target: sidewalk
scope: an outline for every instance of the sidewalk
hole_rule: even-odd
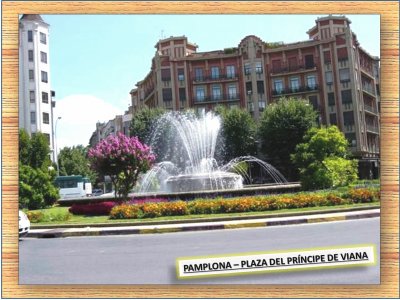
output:
[[[316,223],[324,222],[339,221],[380,217],[380,208],[372,208],[374,209],[351,211],[347,211],[331,213],[324,213],[303,215],[274,217],[262,217],[255,219],[228,219],[220,221],[202,221],[194,223],[183,223],[140,225],[114,226],[102,227],[93,227],[59,228],[33,229],[29,232],[28,237],[43,238],[56,238],[63,237],[86,236],[124,235],[129,234],[138,234],[159,233],[178,232],[191,231],[214,230],[255,227],[266,227],[282,225],[290,225]]]

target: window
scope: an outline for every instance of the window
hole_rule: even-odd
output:
[[[41,71],[41,81],[45,83],[49,82],[48,81],[48,76],[47,72],[43,71]]]
[[[272,60],[272,67],[273,73],[277,73],[281,72],[281,60]]]
[[[343,117],[344,125],[346,126],[350,125],[354,125],[354,115],[353,111],[346,111],[348,112],[343,112]]]
[[[335,104],[335,100],[334,93],[332,92],[330,93],[328,93],[328,105],[330,106],[334,106]]]
[[[326,64],[330,64],[331,62],[331,56],[330,51],[324,51],[323,53],[324,59],[324,63]]]
[[[180,69],[176,70],[178,71],[178,80],[180,81],[184,81],[184,69]]]
[[[277,94],[279,94],[283,92],[283,81],[280,79],[276,80],[274,80],[274,88]]]
[[[289,63],[289,71],[296,71],[298,68],[297,57],[290,57],[288,61]]]
[[[350,82],[350,77],[349,68],[344,68],[346,69],[340,69],[339,72],[339,78],[341,83],[346,82]]]
[[[35,103],[35,91],[31,91],[29,92],[30,98],[30,103]]]
[[[28,35],[28,42],[33,42],[33,33],[30,29],[27,33]]]
[[[34,80],[34,70],[30,69],[29,72],[29,80]]]
[[[259,107],[259,111],[261,112],[265,110],[266,105],[266,101],[264,101],[262,100],[258,102]]]
[[[33,50],[28,50],[28,60],[29,62],[33,62],[34,60]]]
[[[228,66],[226,68],[226,72],[227,78],[235,78],[235,66],[233,65]]]
[[[42,102],[44,103],[48,103],[48,98],[49,94],[46,92],[42,92]]]
[[[219,77],[219,67],[213,66],[215,67],[211,67],[211,78],[214,79],[218,79]]]
[[[257,93],[260,94],[264,94],[264,82],[262,81],[257,81]]]
[[[352,99],[351,90],[343,90],[342,92],[341,90],[342,102],[343,104],[347,104],[352,103]]]
[[[332,113],[329,115],[330,125],[337,125],[337,122],[336,113]]]
[[[179,100],[182,101],[186,101],[186,92],[185,88],[179,88]]]
[[[171,79],[171,72],[169,68],[167,69],[161,69],[161,80],[164,81],[170,81]]]
[[[221,100],[221,89],[220,85],[213,85],[212,88],[212,100],[218,101],[216,100]]]
[[[246,94],[248,95],[252,94],[252,82],[246,82]]]
[[[205,99],[205,88],[201,86],[202,87],[196,87],[196,101],[204,101]]]
[[[47,63],[47,53],[41,51],[40,53],[41,57],[41,62],[43,63]]]
[[[318,101],[318,97],[316,96],[309,96],[309,101],[311,105],[312,105],[314,110],[318,111],[319,109]]]
[[[40,33],[40,41],[42,44],[46,44],[47,42],[46,38],[46,34],[45,34],[41,32]]]
[[[327,71],[329,72],[325,72],[325,75],[326,83],[329,85],[333,84],[333,78],[332,74],[333,75],[332,71]]]
[[[250,63],[245,63],[244,68],[245,75],[247,75],[251,74],[251,68]]]
[[[198,81],[202,81],[203,79],[203,69],[201,68],[195,68],[195,80]]]
[[[341,48],[338,48],[337,51],[337,56],[339,61],[343,61],[348,60],[348,55],[347,48],[345,47]]]
[[[49,113],[43,113],[43,123],[45,124],[49,124]]]
[[[308,75],[306,79],[307,81],[307,87],[313,90],[316,88],[316,76],[314,75]]]
[[[357,146],[356,137],[355,133],[345,133],[345,136],[348,141],[352,147],[356,147]]]
[[[163,101],[165,102],[172,101],[172,89],[170,88],[164,88],[162,89]]]
[[[305,55],[305,67],[306,69],[310,69],[315,67],[314,63],[314,59],[313,55]]]
[[[32,124],[36,124],[36,112],[30,112],[31,125]]]
[[[228,88],[228,96],[229,100],[233,99],[237,99],[238,98],[237,95],[237,90],[236,85],[229,85]]]
[[[295,92],[299,90],[299,78],[297,77],[292,77],[294,78],[290,78],[290,87],[293,93],[294,92]]]
[[[263,72],[263,70],[261,62],[256,62],[255,65],[255,70],[257,74],[262,74]]]

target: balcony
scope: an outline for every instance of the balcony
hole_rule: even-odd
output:
[[[213,82],[230,81],[234,81],[238,80],[238,74],[236,73],[234,74],[229,75],[223,74],[221,74],[217,76],[194,76],[193,79],[193,84],[196,84],[208,82]]]
[[[300,86],[297,88],[288,88],[280,90],[272,90],[272,96],[277,96],[289,94],[307,93],[320,90],[318,85],[313,85],[315,86]]]
[[[197,104],[215,104],[220,103],[235,102],[240,100],[240,96],[238,92],[237,94],[226,94],[215,96],[217,95],[212,96],[208,96],[196,98],[195,96],[194,100],[194,103]]]
[[[375,125],[367,124],[366,123],[366,127],[367,131],[377,134],[379,134],[379,127]]]
[[[275,76],[287,73],[295,73],[304,72],[315,71],[317,70],[317,66],[316,65],[312,65],[304,66],[306,65],[289,66],[286,64],[284,64],[280,67],[273,67],[271,71],[271,75],[274,76]]]
[[[365,92],[369,95],[375,98],[376,96],[374,88],[373,89],[372,85],[367,85],[363,84],[362,87],[363,92]]]
[[[367,112],[371,113],[375,115],[379,114],[378,113],[376,108],[372,106],[364,104],[364,110]]]

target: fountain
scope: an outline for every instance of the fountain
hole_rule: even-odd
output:
[[[216,157],[217,146],[221,146],[221,138],[219,134],[221,129],[221,122],[220,117],[211,112],[206,113],[199,117],[192,113],[169,112],[165,114],[157,121],[151,137],[149,143],[155,151],[160,162],[142,177],[138,191],[140,194],[147,193],[181,193],[207,191],[236,190],[244,188],[244,181],[251,184],[251,177],[248,170],[250,164],[257,164],[267,174],[274,184],[282,184],[287,182],[283,175],[271,165],[261,160],[251,156],[245,156],[236,158],[224,165],[219,166]]]

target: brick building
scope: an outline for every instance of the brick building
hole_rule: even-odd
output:
[[[356,35],[350,28],[350,20],[344,16],[329,16],[316,19],[315,24],[308,32],[309,40],[289,44],[264,42],[260,38],[250,35],[242,39],[237,47],[207,52],[197,52],[197,45],[189,42],[185,36],[162,39],[155,45],[156,53],[152,60],[151,70],[143,80],[137,83],[131,94],[133,114],[142,107],[162,107],[168,110],[181,110],[192,108],[199,112],[213,109],[217,105],[246,108],[257,121],[266,106],[283,96],[289,96],[307,99],[319,113],[319,123],[326,125],[336,124],[350,142],[350,149],[360,161],[360,172],[363,177],[378,176],[379,158],[379,58],[372,56],[359,45]]]

